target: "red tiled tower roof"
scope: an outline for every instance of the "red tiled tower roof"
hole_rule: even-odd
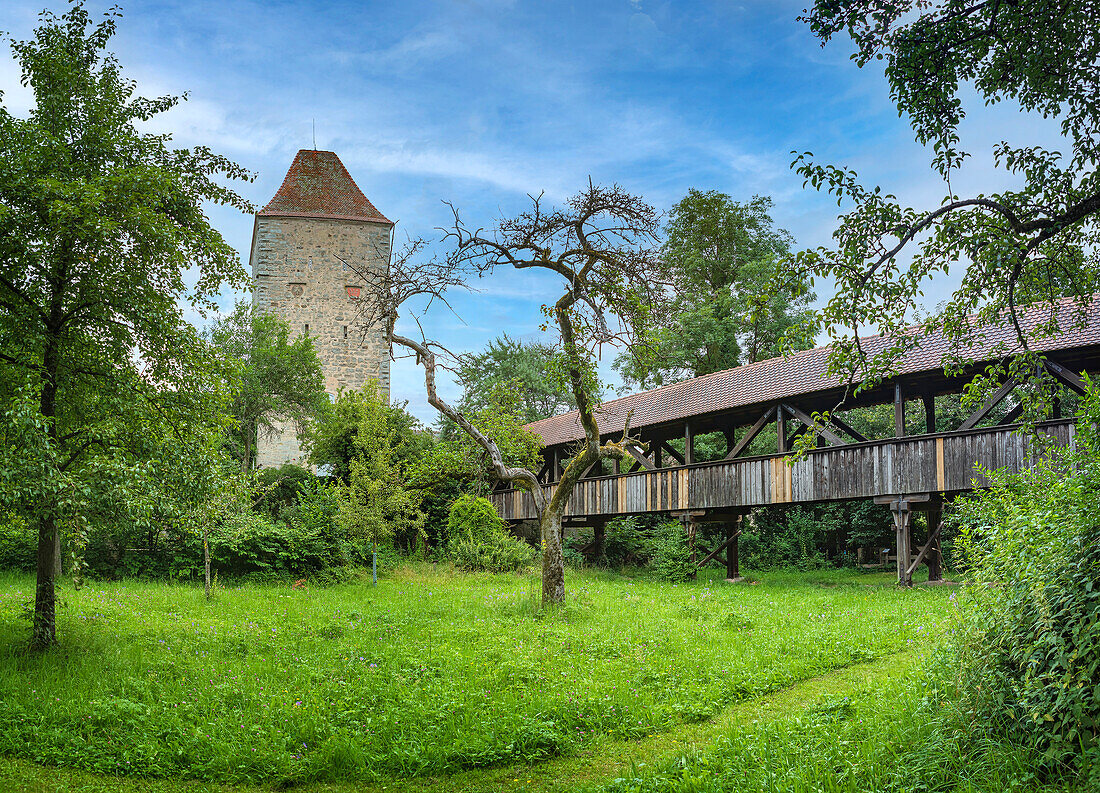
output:
[[[372,221],[393,225],[391,221],[384,217],[362,193],[343,164],[334,152],[302,149],[298,152],[277,193],[258,214],[262,216],[299,216]]]

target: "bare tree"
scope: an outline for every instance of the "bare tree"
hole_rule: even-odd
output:
[[[539,519],[542,548],[542,603],[561,603],[565,594],[561,522],[574,486],[593,465],[603,458],[624,459],[632,448],[645,452],[645,444],[630,436],[628,418],[620,440],[602,442],[596,418],[601,390],[596,371],[597,354],[603,344],[630,348],[643,342],[652,311],[668,296],[658,273],[656,249],[659,216],[649,204],[617,187],[604,188],[590,184],[561,208],[544,209],[541,197],[532,197],[532,208],[513,218],[501,219],[491,231],[466,227],[455,208],[453,226],[444,230],[444,242],[452,248],[445,260],[423,260],[425,244],[417,239],[392,258],[388,274],[359,272],[365,284],[360,303],[359,323],[364,327],[383,326],[391,343],[412,353],[424,370],[428,402],[462,429],[485,451],[497,477],[531,493]],[[509,270],[542,269],[560,276],[563,292],[555,304],[543,307],[547,320],[544,329],[555,324],[561,335],[556,356],[559,372],[574,400],[584,434],[552,495],[547,493],[532,470],[507,465],[496,442],[440,397],[436,388],[437,373],[456,357],[421,331],[417,340],[395,332],[398,317],[409,299],[427,297],[429,305],[454,287],[464,287],[468,276],[487,276],[499,268]]]

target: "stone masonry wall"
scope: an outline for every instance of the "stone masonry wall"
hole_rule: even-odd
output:
[[[306,332],[312,339],[324,371],[326,392],[334,396],[340,388],[359,390],[369,378],[376,379],[386,399],[390,390],[390,353],[380,330],[365,334],[355,327],[356,312],[352,298],[362,285],[360,277],[340,260],[382,272],[388,263],[390,226],[380,223],[322,218],[259,216],[256,222],[251,257],[254,306],[287,320],[293,337]],[[275,437],[258,439],[257,462],[260,467],[277,466],[285,462],[303,462],[294,426],[282,426]]]

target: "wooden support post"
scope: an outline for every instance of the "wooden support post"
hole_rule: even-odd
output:
[[[776,407],[777,427],[777,452],[780,454],[787,454],[789,449],[787,443],[787,425],[786,412],[781,405]]]
[[[722,431],[725,442],[725,453],[727,456],[736,444],[736,439],[733,427]]]
[[[738,516],[736,522],[728,526],[727,531],[728,536],[726,554],[726,579],[731,582],[740,580],[738,552],[738,538],[741,532],[741,525],[742,517]]]
[[[895,437],[904,437],[906,433],[905,424],[905,407],[903,391],[899,381],[895,386],[894,408],[895,412]]]
[[[1052,405],[1052,419],[1061,419],[1061,401],[1059,397],[1054,397]]]
[[[695,463],[694,444],[694,436],[690,422],[685,422],[684,428],[685,436],[685,448],[684,463],[689,465]]]
[[[554,447],[552,454],[552,481],[560,481],[562,472],[561,459],[561,452],[558,447]]]
[[[926,394],[922,397],[925,409],[926,433],[936,433],[935,403],[933,394]]]
[[[693,568],[692,578],[694,576],[694,569],[697,565],[695,542],[697,525],[694,519],[694,516],[689,513],[684,515],[682,519],[686,535],[686,539],[690,554],[690,558]]]
[[[673,459],[677,461],[681,466],[685,463],[684,459],[675,449],[668,445],[665,440],[660,441],[660,445],[669,455]]]
[[[596,523],[593,527],[594,538],[593,543],[593,554],[596,559],[602,559],[605,555],[605,523],[601,521]]]
[[[909,502],[900,497],[891,504],[896,530],[897,565],[898,585],[908,587],[912,585],[911,575],[907,572],[909,567],[911,551],[910,540],[910,531],[911,515]]]
[[[936,506],[927,512],[930,548],[928,549],[925,561],[928,567],[929,574],[928,581],[933,582],[943,580],[942,567],[942,557],[940,539],[942,524],[942,507]]]
[[[619,475],[622,473],[621,468],[621,462],[619,458],[613,458],[613,475]]]
[[[658,469],[663,468],[662,451],[662,447],[659,441],[653,440],[651,443],[653,450],[654,467]]]

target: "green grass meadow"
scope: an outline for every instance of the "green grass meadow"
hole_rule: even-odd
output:
[[[245,584],[219,587],[212,602],[205,601],[200,586],[139,581],[91,582],[79,591],[63,590],[59,629],[62,647],[41,656],[25,652],[33,580],[24,576],[0,576],[0,755],[106,775],[276,785],[395,780],[581,756],[611,742],[649,740],[712,719],[730,707],[834,670],[932,644],[953,605],[945,589],[896,590],[887,576],[842,572],[761,574],[753,584],[727,584],[708,571],[695,582],[678,585],[591,571],[569,573],[567,604],[552,613],[538,610],[539,581],[535,575],[470,575],[427,564],[399,569],[372,587],[369,580],[330,587]]]

